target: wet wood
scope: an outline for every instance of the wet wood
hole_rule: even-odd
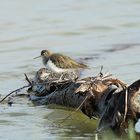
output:
[[[105,76],[101,74],[96,77],[88,77],[83,79],[75,78],[70,79],[66,77],[60,80],[60,79],[59,75],[57,78],[51,73],[53,75],[49,76],[44,80],[40,80],[40,78],[36,78],[32,81],[33,85],[30,89],[30,91],[33,91],[30,97],[33,103],[37,105],[57,104],[60,105],[76,108],[80,107],[80,108],[82,112],[90,118],[98,117],[100,120],[97,130],[100,131],[107,127],[109,127],[116,131],[120,130],[120,131],[124,130],[129,127],[128,126],[129,120],[131,120],[135,122],[138,120],[140,111],[140,90],[139,92],[140,84],[140,79],[129,86],[125,83],[118,79],[114,78],[110,76]],[[42,69],[38,71],[36,77],[40,77],[38,74]],[[83,102],[82,106],[79,105]]]

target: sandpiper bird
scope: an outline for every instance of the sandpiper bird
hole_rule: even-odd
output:
[[[69,72],[74,71],[79,69],[83,69],[87,68],[87,65],[80,63],[79,63],[67,56],[57,53],[53,53],[47,50],[42,50],[41,53],[41,55],[37,57],[34,58],[42,57],[43,64],[45,65],[47,69],[53,72],[58,73]]]

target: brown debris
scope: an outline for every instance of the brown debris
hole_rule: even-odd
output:
[[[73,79],[71,79],[65,75],[64,75],[63,79],[59,74],[59,76],[56,74],[50,73],[48,77],[44,80],[37,79],[41,77],[38,77],[34,78],[33,83],[36,83],[32,86],[32,90],[35,92],[35,96],[31,94],[31,100],[36,104],[42,105],[46,104],[56,104],[77,108],[80,106],[81,111],[90,118],[93,118],[98,116],[100,119],[99,125],[97,129],[99,131],[107,127],[109,127],[116,131],[120,130],[121,131],[127,129],[129,120],[137,121],[140,115],[140,90],[139,92],[140,84],[140,80],[137,81],[133,83],[133,84],[129,86],[125,83],[120,80],[109,75],[104,75],[100,72],[99,76],[95,77],[89,77],[82,79],[77,78],[75,75]],[[44,68],[43,71],[45,70]],[[41,71],[40,69],[39,72]],[[52,77],[50,76],[53,75]]]

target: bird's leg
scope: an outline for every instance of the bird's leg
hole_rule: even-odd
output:
[[[74,71],[72,71],[69,76],[69,79],[73,80],[72,81],[78,78],[78,76],[76,72]]]
[[[62,73],[59,78],[57,82],[58,83],[63,81],[63,77],[65,74],[66,73]]]

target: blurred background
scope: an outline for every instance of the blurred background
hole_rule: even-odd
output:
[[[118,78],[119,78],[129,84],[140,78],[140,13],[139,9],[140,5],[140,0],[94,0],[63,0],[59,1],[51,0],[6,0],[4,1],[0,0],[0,78],[0,94],[5,95],[14,89],[15,89],[26,84],[24,77],[24,73],[27,73],[30,79],[39,68],[43,67],[41,59],[35,60],[33,58],[39,55],[41,50],[46,49],[56,52],[62,53],[71,57],[77,60],[82,61],[91,67],[91,69],[84,71],[82,76],[96,76],[100,70],[100,65],[104,66],[104,72],[109,72]],[[70,122],[65,122],[63,127],[59,129],[51,124],[56,119],[60,119],[67,115],[69,111],[62,109],[56,109],[43,107],[35,107],[29,103],[23,103],[21,104],[15,104],[11,107],[4,105],[0,109],[0,139],[23,139],[45,139],[49,137],[56,139],[64,137],[94,137],[95,121],[91,127],[91,122],[82,114],[78,113],[74,116],[82,119],[75,121],[71,118]],[[80,124],[84,122],[84,127]],[[87,129],[83,128],[86,126]]]

